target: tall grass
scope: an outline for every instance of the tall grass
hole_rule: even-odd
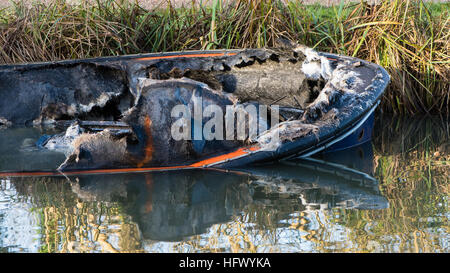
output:
[[[386,67],[393,78],[383,101],[383,108],[388,111],[402,114],[419,113],[449,113],[450,91],[450,28],[449,3],[439,4],[430,4],[419,1],[385,1],[379,6],[371,7],[362,2],[325,8],[318,5],[302,5],[301,1],[253,0],[222,1],[218,0],[211,1],[211,6],[205,7],[194,1],[192,5],[174,8],[169,0],[165,5],[147,11],[137,3],[126,0],[81,1],[78,5],[70,5],[64,0],[55,0],[52,4],[44,5],[37,2],[31,6],[19,1],[13,2],[12,6],[0,11],[0,63],[16,63],[139,53],[196,49],[241,48],[275,46],[277,37],[282,36],[321,50],[359,57]]]

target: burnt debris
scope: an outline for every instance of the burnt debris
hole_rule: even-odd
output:
[[[335,127],[347,112],[336,107],[353,107],[358,101],[356,90],[361,86],[370,84],[369,79],[374,75],[367,75],[362,79],[356,70],[364,69],[364,64],[354,66],[344,61],[336,65],[314,51],[303,46],[289,44],[279,49],[249,49],[207,58],[117,58],[63,62],[6,67],[0,68],[0,125],[57,123],[78,120],[77,124],[72,124],[66,133],[50,137],[40,142],[42,147],[50,149],[56,147],[64,149],[68,155],[67,160],[61,165],[60,169],[139,166],[156,166],[187,162],[234,149],[246,143],[257,142],[263,147],[275,130],[281,137],[279,144],[308,135],[317,135],[324,118],[330,117]],[[171,138],[172,110],[176,104],[184,104],[191,110],[197,97],[202,97],[202,107],[213,104],[221,106],[225,112],[225,107],[249,104],[280,105],[280,124],[254,138],[243,140],[206,141],[202,139],[177,141]],[[269,121],[270,117],[266,117],[267,124],[272,126]]]

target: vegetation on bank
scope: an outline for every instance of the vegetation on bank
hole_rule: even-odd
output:
[[[9,8],[0,10],[0,63],[18,63],[141,53],[198,49],[268,47],[276,46],[276,38],[280,36],[286,37],[319,50],[358,57],[384,66],[393,78],[382,103],[384,110],[402,114],[423,113],[450,113],[450,26],[449,3],[434,4],[421,1],[383,1],[382,5],[371,7],[362,2],[325,8],[318,5],[302,5],[300,0],[296,0],[286,3],[274,0],[238,0],[227,6],[217,0],[209,7],[193,5],[175,9],[170,3],[164,7],[156,7],[152,10],[145,10],[136,3],[125,0],[100,0],[70,6],[65,0],[55,0],[53,4],[47,5],[37,3],[30,6],[16,0]]]

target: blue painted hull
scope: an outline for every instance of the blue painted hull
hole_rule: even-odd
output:
[[[357,146],[361,145],[371,140],[374,126],[374,113],[372,113],[365,122],[352,133],[346,137],[342,140],[332,145],[323,151],[323,153],[330,153],[347,149]]]

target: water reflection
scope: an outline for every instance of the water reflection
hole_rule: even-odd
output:
[[[49,251],[68,250],[68,244],[73,248],[81,239],[82,232],[78,231],[78,239],[72,225],[77,225],[73,221],[85,205],[109,208],[115,208],[134,225],[137,244],[142,247],[141,242],[149,240],[153,242],[182,241],[195,235],[206,234],[212,226],[232,221],[250,207],[257,207],[262,210],[275,209],[281,218],[289,216],[293,211],[339,208],[379,209],[388,207],[387,200],[379,193],[377,180],[367,174],[336,164],[311,159],[286,162],[271,165],[231,171],[209,170],[193,170],[113,175],[88,175],[33,178],[11,178],[2,182],[3,186],[14,187],[18,195],[24,198],[31,197],[34,205],[43,208],[43,221],[46,243],[50,237],[56,241],[44,250]],[[91,223],[86,230],[99,230],[87,236],[96,239],[92,246],[94,252],[96,243],[111,250],[116,248],[99,240],[102,236],[100,225]],[[92,222],[103,217],[91,212],[86,215],[86,223]],[[59,230],[70,227],[72,235],[66,232],[67,237],[55,239],[61,235]],[[53,223],[54,232],[49,222]],[[365,147],[371,149],[371,144]],[[279,223],[282,227],[287,224]]]
[[[86,203],[113,203],[120,207],[138,227],[144,239],[160,241],[178,241],[190,236],[205,233],[212,225],[229,221],[251,204],[263,207],[287,204],[286,213],[290,210],[321,209],[337,207],[367,209],[379,209],[388,207],[387,199],[380,195],[377,181],[366,174],[338,165],[319,160],[297,160],[269,166],[250,168],[238,171],[200,170],[192,170],[114,175],[85,175],[65,177],[53,177],[37,178],[10,178],[11,183],[25,196],[34,194],[28,190],[41,183],[61,186],[65,184],[79,201]]]
[[[41,136],[45,134],[55,134],[61,132],[62,129],[51,127],[17,127],[5,129],[0,127],[0,171],[16,170],[55,170],[65,159],[65,154],[48,150],[40,149],[36,146],[36,143]]]
[[[377,127],[380,132],[371,143],[345,151],[321,155],[313,159],[282,162],[276,164],[228,171],[209,170],[203,171],[198,170],[107,175],[83,175],[64,177],[0,178],[0,251],[9,252],[218,252],[358,252],[364,251],[385,252],[448,252],[449,217],[448,202],[449,154],[441,148],[448,140],[448,132],[433,124],[429,129],[417,126],[411,132],[400,126],[407,134],[382,128],[391,124],[380,120]],[[13,165],[2,154],[0,162]],[[415,133],[416,141],[409,135]]]

